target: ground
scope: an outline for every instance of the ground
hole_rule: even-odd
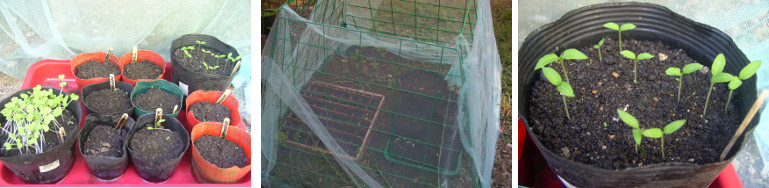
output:
[[[491,0],[492,14],[497,45],[501,60],[502,68],[502,101],[500,113],[500,133],[497,145],[495,159],[495,163],[492,174],[492,187],[512,187],[512,100],[512,61],[511,57],[512,35],[511,31],[512,27],[512,0]]]

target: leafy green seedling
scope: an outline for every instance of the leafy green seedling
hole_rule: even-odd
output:
[[[626,112],[619,109],[617,109],[618,114],[621,120],[628,125],[633,128],[632,131],[636,145],[635,143],[635,152],[638,153],[638,146],[640,146],[642,137],[641,134],[641,130],[639,126],[639,124],[636,118],[630,114]]]
[[[663,129],[655,128],[645,130],[642,132],[643,136],[651,138],[660,138],[661,140],[661,149],[663,158],[665,157],[664,142],[664,135],[667,134],[671,134],[678,130],[679,129],[685,124],[686,120],[682,119],[681,120],[677,120],[672,122],[664,127]]]
[[[636,54],[630,51],[626,50],[622,51],[619,53],[626,57],[634,60],[634,83],[637,83],[637,62],[640,60],[650,59],[654,57],[654,56],[648,53],[641,53],[636,56]]]
[[[760,67],[762,61],[758,60],[750,63],[743,68],[740,72],[740,73],[738,77],[734,77],[730,80],[728,84],[728,88],[730,89],[729,97],[727,98],[727,102],[725,106],[725,111],[727,110],[733,91],[738,88],[742,84],[742,80],[745,80],[753,76],[757,71]]]
[[[150,130],[155,129],[161,129],[163,128],[162,123],[165,122],[165,119],[162,119],[162,118],[158,120],[154,125],[154,127],[148,127],[146,128]]]
[[[201,49],[203,49],[199,47],[203,44],[207,44],[205,43],[207,42],[203,41],[196,40],[197,45],[198,43],[198,48]]]
[[[207,70],[214,70],[218,69],[219,66],[218,65],[216,66],[209,66],[206,62],[202,61],[201,62],[203,63]]]
[[[568,107],[566,101],[566,97],[574,97],[573,89],[572,88],[568,82],[563,82],[559,74],[552,68],[548,67],[538,67],[542,69],[542,73],[545,75],[549,82],[556,86],[557,86],[557,90],[561,93],[564,104],[566,115],[567,113],[567,118],[571,119],[570,118],[570,116],[568,112]]]
[[[535,67],[535,70],[537,70],[548,65],[553,62],[557,61],[561,63],[562,67],[562,68],[566,82],[569,82],[568,76],[565,67],[565,62],[562,60],[570,59],[574,60],[578,60],[587,59],[587,56],[583,53],[577,50],[572,48],[573,49],[568,49],[563,52],[560,57],[553,53],[549,54],[546,55],[539,59],[539,60]]]
[[[60,92],[56,95],[52,89],[43,89],[39,84],[29,92],[25,92],[13,97],[5,104],[0,112],[7,121],[3,123],[2,128],[3,132],[7,135],[4,139],[2,150],[18,150],[22,155],[33,153],[41,153],[45,150],[46,142],[44,136],[44,132],[53,131],[57,134],[62,135],[61,131],[63,126],[55,119],[61,116],[65,109],[70,103],[79,99],[79,96],[75,94],[65,95]],[[64,75],[59,75],[59,78],[63,81]],[[60,86],[66,86],[66,82],[62,82]],[[73,123],[69,120],[68,124]]]
[[[711,66],[711,74],[712,72],[711,84],[709,88],[709,90],[703,112],[703,115],[705,115],[707,110],[707,108],[709,101],[709,97],[712,91],[712,89],[715,83],[722,83],[729,82],[731,81],[733,76],[731,74],[723,72],[723,69],[725,65],[725,59],[723,54],[718,54],[715,58]]]
[[[593,46],[596,50],[597,49],[599,56],[599,62],[602,62],[602,58],[601,51],[600,49],[604,42],[604,38],[602,38],[599,42],[598,44]]]
[[[622,51],[621,34],[622,31],[630,30],[636,28],[636,27],[634,24],[630,23],[626,23],[621,25],[621,26],[617,24],[612,22],[609,22],[603,25],[603,26],[610,29],[615,30],[619,32],[618,37],[619,38],[618,42],[620,51]]]
[[[691,73],[701,69],[704,66],[698,63],[691,63],[689,64],[688,64],[683,67],[683,71],[681,71],[681,69],[675,67],[671,67],[666,70],[666,74],[672,76],[679,76],[678,96],[677,101],[680,101],[681,89],[682,84],[683,80],[683,75]]]
[[[232,57],[232,53],[230,53],[232,52],[228,53],[227,58],[227,60],[231,60],[229,61],[234,62],[240,59],[241,57],[240,55],[236,57]]]

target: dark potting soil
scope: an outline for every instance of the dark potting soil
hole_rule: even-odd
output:
[[[43,138],[45,138],[45,143],[43,148],[43,152],[49,151],[57,146],[63,142],[60,138],[58,130],[54,130],[53,122],[49,125],[52,129],[43,133]],[[64,110],[61,116],[55,118],[55,122],[66,130],[72,130],[74,126],[80,126],[75,124],[76,119],[74,115],[68,110]],[[13,149],[9,151],[0,148],[0,156],[6,156],[6,157],[19,155],[20,153],[18,149]],[[0,135],[0,144],[1,146],[8,137],[8,135],[3,131]],[[66,135],[75,134],[77,133],[65,132]],[[32,151],[35,150],[32,148],[28,148]]]
[[[220,104],[216,104],[204,101],[205,102],[200,102],[190,105],[190,111],[192,111],[195,118],[199,121],[204,122],[206,121],[221,122],[226,118],[229,118],[231,114],[231,110],[225,106]]]
[[[195,145],[200,154],[205,160],[210,162],[220,168],[230,168],[234,166],[237,166],[241,168],[248,165],[248,159],[246,156],[245,150],[236,143],[213,135],[204,135],[195,140]]]
[[[601,53],[603,60],[599,62],[597,51],[592,46],[578,49],[590,58],[586,60],[566,60],[569,81],[574,90],[575,98],[566,98],[571,119],[567,119],[562,98],[554,85],[550,84],[542,73],[533,87],[530,103],[530,123],[533,131],[546,148],[568,159],[606,169],[620,169],[672,162],[703,164],[716,162],[737,127],[733,102],[729,103],[728,112],[724,109],[728,94],[727,83],[715,84],[707,107],[707,114],[703,116],[703,110],[708,92],[711,74],[708,67],[683,76],[680,101],[677,101],[678,83],[675,77],[666,75],[665,70],[670,67],[682,67],[686,64],[697,62],[687,56],[683,50],[671,49],[660,42],[653,42],[629,40],[623,41],[623,49],[638,53],[647,52],[656,57],[638,62],[638,84],[633,84],[633,61],[620,55],[615,41],[607,37]],[[660,139],[643,138],[637,154],[634,147],[635,143],[630,127],[619,119],[616,109],[622,109],[637,118],[642,129],[661,128],[676,120],[683,119],[687,120],[683,127],[671,134],[664,136],[665,158],[662,157]],[[551,67],[564,77],[560,63],[551,63]]]
[[[161,67],[154,63],[147,60],[143,60],[135,63],[129,63],[124,66],[124,76],[128,78],[133,80],[142,79],[154,79],[158,78],[158,76],[162,74]]]
[[[119,113],[123,110],[128,109],[132,107],[130,103],[130,97],[128,93],[124,91],[119,89],[115,90],[107,88],[106,89],[98,90],[91,93],[85,97],[85,102],[91,110],[103,113]]]
[[[75,73],[78,78],[83,79],[88,79],[104,77],[108,78],[110,74],[114,74],[114,76],[118,76],[121,74],[118,67],[112,63],[102,63],[96,60],[91,60],[87,62],[80,65],[75,68]]]
[[[158,108],[162,108],[164,113],[170,113],[175,105],[179,105],[180,99],[178,96],[168,93],[158,88],[151,88],[145,91],[147,92],[135,96],[135,105],[139,108],[148,111],[154,111]],[[178,107],[181,108],[181,106]]]
[[[236,62],[232,62],[228,60],[226,56],[228,54],[223,54],[214,50],[202,47],[198,45],[193,45],[195,49],[193,50],[187,50],[191,57],[188,57],[181,48],[178,49],[174,52],[176,56],[181,58],[183,62],[179,63],[179,64],[193,72],[198,73],[212,74],[216,75],[229,76],[233,69]],[[225,55],[224,57],[220,58],[216,58],[215,55]],[[211,53],[206,53],[201,50],[201,48],[207,51],[211,50]]]
[[[128,132],[122,129],[115,129],[114,127],[107,125],[97,125],[89,133],[85,142],[84,150],[86,155],[99,156],[110,156],[118,158],[123,155],[122,150],[123,140]]]
[[[181,137],[178,133],[170,131],[166,129],[154,129],[150,130],[145,128],[142,128],[135,133],[131,139],[129,145],[134,152],[151,160],[156,161],[172,159],[176,157],[182,152],[184,144],[181,139]],[[153,126],[152,124],[148,124],[145,126]]]

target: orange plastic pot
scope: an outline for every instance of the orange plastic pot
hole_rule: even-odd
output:
[[[199,102],[208,102],[215,103],[218,99],[223,93],[219,91],[208,91],[198,90],[189,95],[186,100],[185,106],[186,111],[187,129],[191,131],[195,125],[197,125],[202,122],[196,119],[195,119],[194,115],[190,108],[191,105]],[[231,121],[231,125],[239,127],[244,128],[241,116],[240,117],[238,106],[238,102],[231,93],[225,100],[224,100],[222,104],[230,109],[231,113],[230,117]]]
[[[191,133],[192,147],[192,162],[193,172],[198,182],[205,183],[234,183],[250,172],[251,166],[251,142],[250,135],[244,130],[234,126],[229,126],[225,139],[234,142],[244,149],[246,155],[249,160],[248,165],[242,168],[235,166],[228,168],[220,168],[206,160],[201,156],[195,144],[195,140],[205,135],[210,135],[219,136],[222,128],[222,123],[210,122],[206,122],[197,124]]]
[[[92,53],[86,53],[80,54],[76,56],[70,60],[71,70],[72,74],[75,75],[75,80],[77,85],[81,88],[87,85],[108,81],[110,77],[103,77],[88,79],[82,79],[78,77],[75,71],[78,66],[91,60],[96,60],[103,63],[106,53],[104,52],[94,52]],[[109,62],[115,64],[119,69],[121,73],[120,75],[115,75],[115,80],[120,80],[122,77],[122,66],[119,65],[119,61],[118,57],[114,55],[110,55]]]
[[[141,79],[133,80],[135,79],[130,79],[124,76],[122,77],[122,81],[126,82],[134,86],[135,86],[137,81],[150,81],[158,79],[162,79],[162,78],[165,73],[166,68],[166,61],[158,54],[152,51],[148,50],[137,50],[137,62],[147,60],[157,65],[161,68],[161,74],[157,78],[151,79]],[[132,58],[132,53],[129,52],[121,56],[119,60],[119,67],[121,71],[121,74],[123,74],[124,66],[131,62]]]

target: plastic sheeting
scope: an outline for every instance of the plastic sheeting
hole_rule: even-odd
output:
[[[419,1],[425,8],[417,11],[413,5],[401,10],[404,2],[418,6],[418,2],[395,0],[320,0],[298,8],[282,5],[262,53],[262,78],[265,82],[262,101],[262,182],[269,186],[310,186],[340,187],[348,185],[378,187],[430,186],[485,187],[490,186],[499,122],[501,64],[492,27],[491,9],[488,1]],[[400,140],[419,149],[414,152],[398,152],[395,146]],[[396,19],[396,14],[404,15],[414,21]],[[374,103],[360,102],[368,96]],[[376,103],[379,97],[384,98],[382,103]],[[419,77],[412,80],[409,75]],[[404,119],[411,122],[400,123]]]
[[[139,49],[147,49],[157,52],[166,60],[170,62],[169,52],[171,41],[187,33],[200,33],[214,36],[237,49],[243,56],[241,69],[233,82],[236,88],[234,96],[240,96],[242,113],[249,114],[245,107],[249,105],[245,88],[250,87],[250,54],[251,49],[250,42],[250,1],[244,0],[207,1],[194,2],[177,0],[160,3],[149,0],[125,1],[72,0],[56,1],[35,0],[31,1],[0,1],[0,30],[0,71],[13,77],[22,78],[33,63],[45,59],[70,59],[81,53],[105,51],[110,47],[114,47],[114,54],[119,55],[130,52],[133,45],[138,45]]]

